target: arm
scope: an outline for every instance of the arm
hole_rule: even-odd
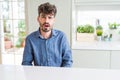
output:
[[[32,48],[29,38],[27,37],[25,42],[25,46],[23,56],[22,65],[32,65],[33,58],[32,53]]]
[[[71,67],[73,62],[72,59],[72,52],[66,37],[64,34],[62,41],[62,67]]]

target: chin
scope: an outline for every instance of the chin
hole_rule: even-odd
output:
[[[48,32],[52,30],[50,30],[41,30],[44,32]]]

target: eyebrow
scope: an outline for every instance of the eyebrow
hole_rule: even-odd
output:
[[[51,16],[55,16],[54,13],[46,14],[42,13],[40,14],[41,16],[50,15]]]
[[[54,16],[53,14],[42,14],[39,16],[46,16],[46,15],[51,17],[55,17]]]

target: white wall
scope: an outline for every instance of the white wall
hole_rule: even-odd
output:
[[[38,7],[39,4],[40,6],[40,4],[45,2],[49,2],[56,5],[58,12],[57,10],[56,21],[54,27],[55,28],[61,30],[66,33],[67,37],[70,43],[70,27],[71,23],[70,25],[71,21],[71,0],[58,0],[60,1],[56,0],[26,0],[26,3],[27,7],[26,5],[27,10],[26,8],[27,23],[28,29],[28,33],[32,33],[30,32],[37,30],[39,26],[37,22],[38,11],[37,13],[38,9],[37,11]]]
[[[110,2],[115,1],[116,2],[120,0],[73,0],[76,2]]]

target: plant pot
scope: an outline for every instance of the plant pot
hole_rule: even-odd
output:
[[[120,33],[119,35],[120,29],[111,29],[110,28],[109,33],[112,34],[112,38],[111,41],[120,41]]]
[[[96,30],[97,37],[98,36],[102,36],[103,30]]]
[[[76,38],[78,42],[91,42],[95,41],[95,37],[93,33],[77,33],[77,37]]]
[[[5,49],[8,49],[12,47],[12,41],[5,41]]]
[[[25,47],[25,40],[24,38],[21,44],[21,47]]]
[[[97,41],[102,41],[102,36],[97,36]]]

